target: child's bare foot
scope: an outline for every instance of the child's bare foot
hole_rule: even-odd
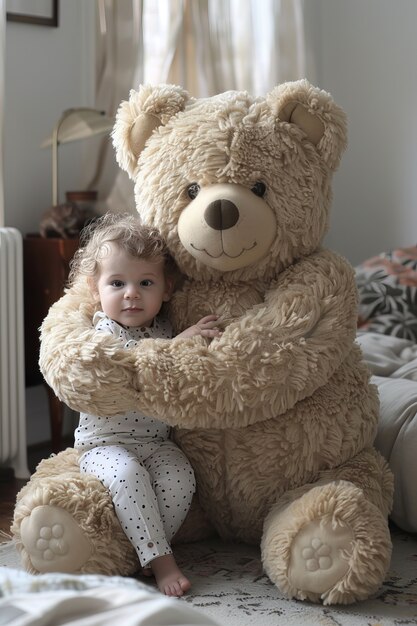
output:
[[[178,567],[172,554],[167,555],[155,558],[151,563],[151,567],[156,579],[160,591],[166,595],[180,597],[191,588],[191,582],[184,576]]]

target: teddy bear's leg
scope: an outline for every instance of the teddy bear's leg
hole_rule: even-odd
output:
[[[360,474],[360,462],[358,468],[358,482],[369,482],[369,487],[362,488],[349,480],[331,479],[327,476],[322,478],[316,486],[307,486],[294,493],[297,497],[291,501],[287,499],[286,504],[278,503],[266,519],[262,544],[262,555],[265,571],[280,589],[292,597],[330,604],[352,602],[366,598],[378,589],[383,581],[389,565],[391,553],[391,542],[386,513],[370,493],[386,482],[389,491],[390,478],[389,473],[376,478],[372,473],[364,478]],[[352,479],[353,469],[351,463],[346,472]],[[373,452],[369,458],[373,461]]]
[[[15,508],[14,519],[11,530],[24,567],[30,573],[44,572],[90,573],[112,575],[131,575],[140,568],[136,553],[124,533],[114,512],[112,501],[107,491],[93,476],[86,475],[76,478],[72,476],[69,480],[64,476],[38,479],[19,499]]]
[[[138,569],[139,564],[135,551],[126,537],[114,512],[113,504],[108,492],[94,476],[80,474],[75,452],[69,449],[48,460],[42,461],[28,483],[18,495],[11,530],[24,567],[31,573],[44,572],[65,572],[100,573],[110,575],[131,575]]]

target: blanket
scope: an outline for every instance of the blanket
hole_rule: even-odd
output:
[[[0,568],[0,624],[7,624],[11,626],[56,626],[65,624],[73,626],[101,626],[119,624],[126,626],[210,626],[216,626],[216,622],[200,611],[176,599],[166,597],[133,578],[111,577],[95,575],[75,575],[54,573],[36,576],[10,568]]]
[[[411,532],[417,532],[417,490],[416,486],[417,460],[417,345],[414,341],[393,336],[368,331],[358,332],[357,339],[365,359],[373,375],[372,382],[377,385],[380,398],[380,417],[375,445],[387,460],[393,472],[395,481],[394,500],[391,518],[401,529]]]

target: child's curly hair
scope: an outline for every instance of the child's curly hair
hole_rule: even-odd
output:
[[[174,274],[176,269],[175,263],[169,253],[165,243],[158,231],[141,223],[137,216],[127,213],[118,214],[109,212],[91,222],[82,231],[80,237],[80,245],[71,262],[68,285],[72,286],[82,276],[96,278],[100,270],[100,261],[109,251],[108,243],[114,243],[132,257],[158,261],[159,259],[165,259],[165,273]]]

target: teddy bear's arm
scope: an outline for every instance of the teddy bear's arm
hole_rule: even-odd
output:
[[[118,340],[94,329],[92,321],[95,308],[90,291],[85,283],[81,282],[74,286],[58,301],[51,307],[41,327],[40,368],[45,379],[60,399],[73,409],[98,415],[115,415],[135,408],[138,395],[133,388],[133,379],[135,371],[135,361],[131,350],[121,349]]]
[[[300,261],[283,273],[266,294],[264,303],[255,306],[244,316],[230,324],[219,339],[213,340],[209,346],[201,338],[156,342],[142,341],[137,348],[137,372],[135,385],[140,393],[141,410],[151,410],[169,423],[186,428],[201,427],[221,428],[242,426],[283,413],[327,382],[351,349],[355,337],[356,323],[356,292],[353,270],[344,260],[328,251],[322,251]]]
[[[114,415],[135,408],[161,418],[173,425],[223,428],[242,426],[283,413],[327,381],[351,348],[356,329],[356,301],[353,271],[342,259],[328,252],[321,252],[301,261],[282,274],[266,294],[264,303],[253,307],[246,315],[231,323],[221,337],[208,344],[202,337],[168,340],[142,340],[134,350],[122,350],[116,340],[94,330],[91,323],[94,307],[87,287],[82,285],[74,287],[52,307],[42,326],[40,364],[43,375],[60,399],[73,409],[98,414]]]

